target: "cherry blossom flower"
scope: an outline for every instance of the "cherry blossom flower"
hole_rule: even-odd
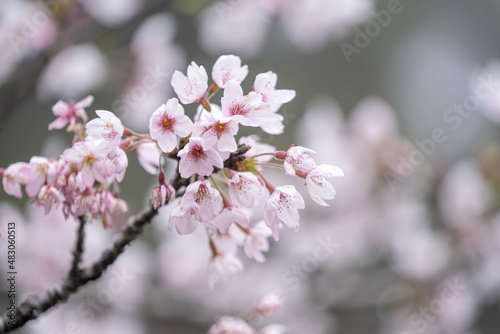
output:
[[[262,124],[261,124],[260,128],[265,132],[272,135],[278,135],[283,133],[285,127],[283,122],[284,118],[283,116],[277,113],[270,113],[267,118],[267,121]]]
[[[224,334],[228,333],[249,334],[256,334],[256,331],[246,322],[242,318],[236,317],[225,316],[218,319],[217,322],[212,325],[206,334]]]
[[[208,120],[211,115],[216,114],[217,114],[218,119],[223,118],[221,108],[218,104],[210,103],[210,112],[206,109],[200,104],[197,108],[197,110],[195,115],[194,120],[196,120],[195,124],[196,126],[196,123],[201,122]]]
[[[276,148],[272,145],[260,142],[260,137],[256,135],[249,135],[251,136],[241,137],[238,143],[247,145],[251,147],[249,151],[247,151],[245,155],[248,157],[250,157],[258,155],[258,156],[254,158],[256,162],[261,163],[267,162],[273,159],[272,153],[276,152]],[[259,171],[262,167],[257,166]],[[269,153],[271,154],[264,154]]]
[[[218,168],[223,168],[223,162],[221,156],[214,150],[210,148],[206,148],[203,139],[198,137],[191,137],[185,147],[179,151],[178,155],[180,158],[179,167],[179,171],[182,178],[187,178],[196,173],[202,176],[209,176],[213,171],[214,166]]]
[[[239,84],[244,80],[248,73],[248,66],[246,65],[241,66],[241,61],[240,57],[233,55],[223,55],[218,58],[214,64],[212,71],[212,78],[216,85],[221,88],[225,88],[226,84],[229,80],[235,80]]]
[[[247,172],[239,172],[234,175],[228,182],[229,195],[230,195],[232,203],[239,207],[243,207],[250,208],[258,201],[262,192],[262,185],[258,178],[253,173]]]
[[[275,88],[277,81],[277,74],[271,71],[267,71],[269,72],[258,74],[256,77],[253,87],[254,91],[261,94],[263,102],[268,102],[278,104],[283,104],[289,102],[294,98],[296,94],[294,90],[284,89],[276,90]]]
[[[335,166],[322,164],[314,168],[307,174],[306,181],[306,185],[309,193],[312,199],[319,204],[323,206],[329,206],[323,199],[329,200],[334,199],[336,192],[334,188],[326,179],[328,177],[343,177],[344,175],[343,170]]]
[[[84,184],[83,179],[83,173],[82,173],[77,170],[76,171],[70,174],[67,178],[66,197],[75,195],[77,193],[85,191],[85,189],[88,187]]]
[[[304,169],[309,170],[315,167],[316,165],[313,159],[308,154],[316,154],[316,152],[310,149],[305,148],[300,146],[291,146],[286,153],[284,159],[284,166],[286,174],[294,176],[295,174],[295,168],[300,168]],[[278,155],[279,158],[282,158],[282,155]]]
[[[99,159],[95,162],[96,168],[99,172],[95,175],[98,182],[111,184],[116,178],[117,183],[123,180],[128,164],[128,160],[126,154],[121,148],[117,148],[106,156]]]
[[[88,188],[86,192],[80,192],[70,202],[66,200],[65,209],[69,212],[65,215],[71,215],[75,217],[89,213],[94,218],[101,219],[104,227],[110,227],[112,223],[112,215],[126,212],[128,209],[126,202],[116,196],[107,189]]]
[[[203,118],[198,122],[195,123],[193,130],[193,136],[204,138],[205,147],[215,147],[220,152],[233,152],[238,148],[234,137],[237,133],[239,128],[238,125],[238,121],[232,117],[227,117],[223,118],[221,113],[214,110],[206,115],[203,114]]]
[[[208,222],[216,217],[221,211],[223,207],[223,201],[219,192],[211,186],[210,182],[205,180],[206,181],[197,181],[191,184],[186,188],[185,193],[181,200],[173,210],[169,219],[169,229],[172,230],[174,226],[179,234],[188,234],[194,232],[200,222]]]
[[[244,249],[245,253],[249,258],[254,259],[258,262],[264,262],[265,258],[262,252],[267,252],[269,249],[269,244],[268,237],[272,236],[272,232],[270,229],[265,223],[264,221],[260,221],[248,229],[248,234],[244,242]]]
[[[240,259],[239,259],[234,255],[227,253],[217,253],[210,261],[208,267],[208,273],[207,278],[209,287],[212,289],[216,281],[220,280],[227,281],[234,275],[239,272],[243,271],[243,265]]]
[[[167,103],[160,106],[151,116],[149,124],[150,134],[152,138],[158,141],[158,144],[161,150],[166,153],[172,151],[177,145],[177,135],[181,137],[186,137],[191,133],[193,126],[193,122],[185,115],[183,106],[181,106],[176,98],[172,98],[167,101]]]
[[[219,214],[223,207],[222,198],[218,190],[212,187],[209,181],[205,180],[206,181],[197,181],[189,185],[186,189],[183,199],[183,202],[197,205],[199,209],[200,218],[203,218],[205,221],[213,219],[217,214]]]
[[[97,110],[96,113],[99,117],[89,121],[86,125],[86,131],[87,135],[86,140],[92,142],[96,147],[96,153],[101,154],[105,154],[109,153],[117,148],[119,144],[124,131],[124,128],[119,118],[115,116],[112,112],[104,110]]]
[[[248,227],[250,222],[250,217],[251,213],[247,210],[235,207],[229,206],[223,209],[210,223],[213,227],[213,228],[218,230],[222,234],[227,233],[232,224],[234,223],[244,227]]]
[[[232,224],[229,228],[227,232],[223,234],[217,232],[210,234],[211,249],[213,254],[222,253],[232,254],[232,255],[236,256],[239,250],[239,246],[243,245],[245,234],[240,226],[236,226],[236,224]],[[248,212],[248,217],[250,217],[251,213],[245,209],[239,209],[239,210]]]
[[[28,196],[32,197],[37,195],[41,188],[46,182],[51,183],[56,179],[56,174],[57,172],[54,164],[51,163],[46,157],[35,156],[30,159],[29,167],[23,169],[25,185],[26,185],[25,189]]]
[[[84,186],[88,187],[92,187],[97,177],[98,178],[104,178],[100,175],[103,174],[105,179],[106,173],[101,169],[103,166],[97,163],[102,157],[98,156],[95,151],[95,146],[89,142],[85,141],[86,142],[77,142],[72,147],[65,150],[62,155],[61,158],[67,162],[77,165],[79,169],[77,173],[81,173],[81,181]]]
[[[282,222],[292,230],[297,232],[299,225],[299,218],[298,209],[305,209],[305,204],[303,198],[292,185],[286,185],[277,187],[276,187],[266,202],[264,210],[264,220],[267,226],[271,228],[273,237],[277,242],[279,238],[279,223]]]
[[[84,108],[89,107],[93,103],[94,97],[90,95],[76,103],[67,103],[61,100],[58,101],[52,108],[53,114],[58,117],[48,125],[49,130],[57,129],[61,129],[70,123],[70,129],[75,126],[75,124],[79,123],[79,118],[83,121],[87,121],[87,116]]]
[[[247,95],[244,95],[241,86],[235,80],[231,80],[226,83],[223,96],[221,99],[222,109],[223,116],[228,117],[234,116],[242,125],[249,126],[260,126],[265,121],[266,112],[258,109],[262,102],[262,95],[255,92],[251,92]]]
[[[22,198],[21,184],[25,184],[25,179],[23,170],[30,168],[28,163],[24,162],[17,162],[10,165],[3,171],[2,180],[3,187],[5,192],[10,195],[14,196],[18,198]]]
[[[200,222],[199,216],[199,208],[193,204],[185,206],[181,199],[172,210],[169,217],[168,227],[170,231],[175,227],[177,233],[181,235],[193,233],[198,227]]]
[[[164,173],[162,169],[160,169],[158,175],[158,180],[159,186],[153,188],[152,202],[155,209],[158,209],[159,207],[164,205],[168,202],[172,201],[176,197],[176,192],[175,188],[171,185],[165,183],[165,177]]]
[[[137,154],[138,161],[144,170],[148,173],[152,175],[156,175],[158,171],[159,163],[160,165],[161,152],[158,148],[157,144],[153,142],[146,142],[137,146],[135,150]]]
[[[171,84],[175,92],[183,104],[188,104],[199,101],[204,95],[208,87],[208,76],[204,67],[202,66],[198,66],[194,61],[187,67],[187,76],[176,70],[173,75],[171,80]]]
[[[53,205],[57,206],[56,207],[64,201],[64,196],[59,189],[51,185],[45,185],[41,187],[35,200],[34,199],[34,204],[40,206],[44,208],[44,214],[47,215],[50,211]]]
[[[100,191],[95,191],[92,205],[88,210],[93,216],[101,219],[104,227],[106,228],[112,226],[112,216],[116,214],[122,213],[127,211],[128,209],[126,202],[119,198],[118,198],[108,190],[98,190]]]

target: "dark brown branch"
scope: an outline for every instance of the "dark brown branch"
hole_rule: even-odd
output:
[[[82,258],[85,235],[85,231],[84,229],[86,221],[85,215],[78,217],[79,221],[79,226],[77,232],[77,239],[75,244],[75,248],[73,252],[73,259],[71,268],[69,274],[70,277],[79,275],[80,271],[79,266],[81,262]]]
[[[244,154],[249,151],[251,147],[247,145],[243,144],[239,145],[236,151],[231,153],[228,158],[224,161],[224,167],[236,170],[238,170],[238,163],[239,163],[246,159],[246,157]]]
[[[100,259],[90,266],[81,270],[77,270],[77,275],[69,274],[66,280],[59,286],[43,294],[31,297],[29,297],[19,305],[16,311],[15,320],[10,320],[5,313],[0,318],[0,333],[7,333],[14,329],[21,327],[27,322],[38,317],[38,316],[59,303],[65,301],[82,286],[101,277],[106,268],[115,261],[127,245],[135,239],[142,232],[144,225],[150,222],[157,212],[150,203],[139,214],[132,218],[127,226],[117,237],[112,247],[104,252],[101,256]],[[69,273],[74,272],[74,265],[78,266],[79,261],[76,257],[81,257],[81,253],[77,247],[74,252],[80,254],[73,259],[73,265]],[[79,230],[83,228],[84,223],[80,220],[81,224]],[[83,232],[82,234],[82,244],[83,242]]]

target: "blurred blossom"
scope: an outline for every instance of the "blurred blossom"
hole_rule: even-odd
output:
[[[438,322],[442,329],[454,333],[466,333],[472,326],[479,307],[478,302],[478,296],[477,292],[463,273],[455,273],[446,278],[443,284],[439,284],[436,289],[434,297],[434,307]]]
[[[98,48],[92,44],[80,44],[68,47],[53,57],[42,73],[37,86],[37,93],[40,97],[45,98],[52,96],[68,100],[74,100],[83,96],[96,89],[106,80],[108,64],[104,56]]]
[[[201,287],[206,288],[206,280],[205,273],[208,254],[208,239],[202,229],[199,229],[190,235],[180,236],[176,234],[172,234],[163,240],[157,253],[157,274],[166,286],[171,286],[175,290],[180,289],[184,290],[189,287]],[[160,211],[160,217],[163,217],[165,224],[170,214],[165,210],[169,207],[173,207],[176,203],[172,203],[164,210]],[[191,263],[185,267],[184,263]]]
[[[472,160],[465,160],[457,163],[449,170],[442,182],[439,192],[439,206],[443,215],[444,222],[453,228],[465,231],[473,226],[482,222],[483,216],[488,208],[488,204],[491,203],[491,191],[477,163]]]
[[[239,0],[241,1],[217,1],[200,15],[199,40],[200,44],[205,51],[211,54],[234,52],[251,59],[261,53],[268,34],[268,30],[272,27],[271,22],[275,16],[282,25],[284,33],[291,43],[299,49],[305,51],[315,51],[333,40],[337,40],[346,35],[351,28],[369,18],[370,10],[374,8],[372,0],[301,0],[285,1],[281,0],[265,1]]]
[[[500,297],[500,273],[497,268],[500,264],[500,259],[498,255],[500,251],[500,215],[497,213],[492,219],[489,225],[484,226],[479,232],[478,239],[479,257],[474,258],[471,260],[475,262],[475,269],[473,273],[473,281],[483,299],[487,301],[491,301]]]
[[[219,319],[217,321],[214,325],[211,326],[207,334],[220,334],[229,333],[250,334],[256,334],[256,331],[247,323],[243,319],[239,318],[231,317],[226,316]]]
[[[93,0],[79,0],[86,12],[101,24],[107,27],[114,28],[121,26],[136,15],[142,9],[144,0],[109,0],[105,1]]]
[[[294,3],[292,2],[294,1],[286,0],[257,0],[258,4],[267,12],[271,15],[278,15],[285,10],[289,6]]]
[[[491,60],[481,69],[477,71],[476,75],[471,82],[471,88],[474,94],[476,94],[481,104],[480,112],[490,120],[500,126],[500,91],[498,82],[500,81],[500,60],[496,59],[495,60]],[[487,89],[479,92],[479,93],[486,94],[485,97],[478,95],[478,90],[479,85]]]
[[[69,304],[64,308],[58,308],[54,310],[40,319],[35,323],[31,323],[26,326],[29,334],[66,333],[72,332],[75,333],[90,333],[113,334],[118,332],[124,334],[141,334],[146,333],[146,329],[136,314],[130,314],[98,311],[89,306],[82,301],[80,304]]]
[[[0,55],[0,85],[5,81],[15,68],[16,64],[27,56],[36,51],[41,51],[52,45],[57,35],[57,26],[52,17],[52,12],[42,3],[34,3],[22,0],[5,0],[0,2],[0,48],[2,51]]]
[[[208,53],[212,55],[217,55],[225,53],[234,53],[246,58],[253,58],[262,52],[266,39],[267,30],[271,20],[255,1],[241,0],[243,1],[218,1],[201,13],[198,31],[199,35],[198,37],[200,46]]]
[[[344,119],[338,106],[335,101],[329,98],[316,98],[314,102],[309,104],[297,130],[300,141],[305,147],[313,147],[317,153],[316,163],[333,164],[342,169],[346,174],[343,178],[335,179],[335,190],[343,195],[336,198],[340,201],[357,199],[366,195],[373,184],[376,174],[374,155],[361,140],[350,133],[347,123]]]
[[[139,56],[145,57],[154,56],[149,52],[152,48],[158,51],[169,46],[173,46],[177,31],[177,25],[175,17],[172,14],[166,13],[158,13],[150,16],[143,20],[137,29],[135,30],[131,44],[131,51]]]
[[[154,142],[149,142],[138,146],[136,150],[137,154],[138,161],[143,169],[147,172],[152,175],[156,175],[158,172],[158,166],[162,160],[161,155],[162,152]]]
[[[403,275],[417,280],[426,281],[431,279],[443,271],[448,264],[451,258],[451,254],[448,242],[445,236],[440,233],[432,231],[428,222],[428,214],[425,207],[421,203],[410,200],[406,203],[401,201],[396,208],[393,208],[393,212],[390,218],[392,223],[391,230],[391,238],[390,243],[392,259],[392,266],[394,270]]]
[[[350,115],[350,122],[353,133],[364,140],[366,143],[375,148],[380,147],[388,143],[388,141],[393,140],[398,136],[398,121],[394,110],[389,106],[387,102],[376,96],[369,96],[357,103]]]
[[[40,292],[59,283],[65,277],[70,265],[72,248],[75,238],[76,221],[67,221],[60,210],[53,210],[45,216],[42,209],[34,206],[29,206],[27,210],[27,217],[17,217],[13,213],[14,209],[4,204],[1,208],[2,224],[11,221],[16,221],[16,235],[21,236],[17,240],[17,261],[18,271],[26,274],[19,275],[17,283],[22,296]],[[2,261],[2,266],[7,265],[7,261]],[[51,242],[56,239],[60,242]],[[32,277],[38,277],[34,281]],[[6,230],[6,226],[1,227]],[[7,271],[6,267],[2,268]]]
[[[121,95],[113,103],[113,107],[120,112],[125,124],[133,125],[134,129],[144,131],[147,127],[147,122],[154,110],[164,103],[173,92],[170,82],[171,77],[175,69],[184,68],[186,64],[185,55],[181,47],[173,42],[176,36],[177,24],[173,15],[166,13],[157,13],[144,20],[134,33],[130,48],[134,59],[134,63],[131,75]]]
[[[127,253],[120,256],[110,269],[108,269],[102,279],[98,283],[96,295],[99,297],[99,291],[104,290],[109,290],[110,294],[111,303],[115,309],[119,309],[125,312],[130,311],[138,311],[144,303],[151,282],[150,280],[153,261],[149,250],[149,246],[142,242],[137,242],[127,249]]]
[[[292,43],[298,48],[304,51],[314,51],[326,45],[330,40],[339,39],[347,34],[352,27],[370,18],[369,13],[373,9],[374,5],[372,0],[295,0],[287,8],[282,17],[283,29]]]

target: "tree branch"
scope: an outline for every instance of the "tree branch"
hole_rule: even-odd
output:
[[[80,271],[79,266],[82,259],[84,241],[85,237],[85,232],[84,227],[87,220],[86,220],[85,216],[78,217],[80,223],[77,232],[77,238],[74,251],[73,252],[73,259],[71,268],[69,273],[69,277],[79,275]]]
[[[128,244],[132,242],[142,232],[144,225],[150,222],[157,213],[151,203],[140,212],[140,213],[133,217],[127,226],[117,237],[112,247],[107,250],[101,255],[100,259],[90,266],[80,270],[78,266],[81,260],[81,255],[83,251],[84,228],[85,220],[81,216],[76,246],[73,254],[74,256],[70,272],[65,280],[60,286],[39,295],[26,298],[18,307],[15,315],[15,319],[10,319],[7,313],[3,314],[0,318],[0,333],[7,333],[14,329],[21,327],[30,320],[35,319],[41,314],[61,302],[65,301],[82,286],[101,277],[106,268],[114,262]]]

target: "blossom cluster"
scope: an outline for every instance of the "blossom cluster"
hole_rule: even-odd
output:
[[[21,199],[23,185],[28,196],[35,197],[34,203],[45,208],[46,212],[61,206],[66,217],[77,217],[88,213],[94,218],[101,218],[105,226],[109,225],[112,215],[126,210],[126,203],[120,198],[118,185],[123,179],[128,165],[127,152],[135,152],[141,164],[147,172],[158,175],[158,185],[153,189],[152,202],[156,209],[180,197],[171,210],[168,227],[180,234],[188,234],[203,226],[209,233],[212,256],[209,267],[209,285],[220,279],[226,280],[244,267],[236,255],[240,245],[248,257],[262,263],[265,259],[263,253],[269,250],[269,236],[278,241],[280,228],[283,224],[295,231],[299,228],[299,210],[305,207],[304,199],[293,185],[274,186],[263,174],[264,167],[281,168],[288,175],[302,178],[312,199],[320,205],[328,205],[325,201],[335,198],[335,190],[326,178],[344,175],[340,168],[330,165],[317,165],[312,156],[317,153],[305,147],[292,145],[285,151],[280,151],[270,145],[261,143],[256,135],[236,139],[241,126],[260,128],[268,134],[280,134],[284,131],[283,116],[278,112],[282,105],[291,101],[295,96],[295,90],[276,89],[277,75],[271,71],[256,75],[251,91],[245,94],[241,84],[248,74],[248,65],[242,65],[239,56],[225,55],[218,58],[213,66],[211,75],[213,82],[209,86],[207,70],[193,62],[187,67],[187,74],[177,71],[172,75],[171,84],[177,96],[168,100],[153,112],[149,121],[149,133],[139,134],[124,127],[120,119],[111,111],[96,110],[97,117],[89,121],[85,110],[94,99],[90,96],[77,103],[57,102],[53,109],[56,119],[49,126],[49,130],[65,128],[74,133],[73,145],[56,158],[34,157],[28,162],[17,162],[0,171],[5,192]],[[170,183],[166,182],[163,167],[166,158],[178,162],[178,168]],[[263,220],[251,223],[252,209],[262,203],[264,207]],[[184,105],[200,103],[193,120],[186,115]],[[210,99],[221,89],[220,104],[211,104]]]
[[[61,208],[66,218],[82,216],[88,214],[94,218],[100,218],[105,226],[109,225],[113,214],[124,212],[128,209],[126,202],[119,198],[119,194],[114,184],[123,180],[128,163],[127,157],[120,144],[124,129],[120,121],[113,113],[103,110],[96,111],[99,118],[89,121],[84,108],[90,106],[93,101],[93,96],[88,97],[76,103],[57,102],[53,108],[53,114],[58,117],[49,125],[49,130],[67,127],[67,130],[75,133],[73,146],[65,150],[60,157],[53,159],[37,156],[32,157],[29,162],[17,162],[0,171],[5,192],[15,197],[22,198],[21,184],[25,186],[25,191],[27,195],[34,198],[34,204],[44,207],[46,215],[52,207]]]

